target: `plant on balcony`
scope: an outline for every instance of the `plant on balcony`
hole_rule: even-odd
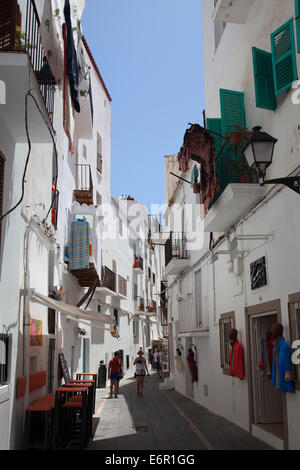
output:
[[[245,146],[252,134],[252,131],[249,130],[244,128],[239,124],[235,124],[234,127],[234,131],[232,132],[226,132],[224,136],[230,147],[234,147],[235,148],[239,146]]]

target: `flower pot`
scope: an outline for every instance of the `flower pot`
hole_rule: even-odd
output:
[[[232,137],[232,143],[235,145],[239,145],[241,141],[241,134],[239,133],[232,133],[231,139]]]
[[[198,194],[200,193],[200,183],[194,183],[193,186],[193,193]]]
[[[252,181],[251,176],[249,175],[247,176],[240,176],[239,179],[239,183],[251,183]]]
[[[139,266],[138,261],[134,261],[133,267],[136,268],[140,267]]]

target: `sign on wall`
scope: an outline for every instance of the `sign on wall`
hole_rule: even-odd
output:
[[[31,318],[30,319],[30,346],[42,346],[42,321]]]
[[[267,285],[267,276],[266,263],[266,259],[267,258],[263,257],[250,264],[251,289],[254,290],[262,287]]]

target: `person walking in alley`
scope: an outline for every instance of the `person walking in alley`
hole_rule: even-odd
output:
[[[109,365],[108,372],[108,376],[110,379],[110,393],[109,398],[112,398],[113,389],[115,398],[118,398],[119,384],[119,382],[122,378],[124,374],[123,371],[121,364],[120,356],[120,352],[116,351],[114,354],[114,358],[110,360]]]
[[[144,379],[147,372],[148,377],[150,375],[147,367],[146,360],[143,356],[144,354],[142,350],[138,350],[138,357],[134,360],[134,364],[136,367],[136,372],[135,372],[137,387],[137,391],[138,395],[143,396],[143,393]]]
[[[154,368],[157,372],[158,377],[161,378],[161,369],[160,354],[158,350],[156,350],[153,355]]]

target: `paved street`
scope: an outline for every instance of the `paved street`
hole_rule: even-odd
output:
[[[88,446],[88,450],[239,450],[268,450],[270,447],[233,424],[211,413],[191,400],[174,391],[159,391],[159,380],[153,371],[150,377],[145,378],[144,397],[137,396],[135,379],[131,377],[121,380],[119,398],[108,399],[108,389],[98,389],[96,406],[95,431],[94,437]]]

